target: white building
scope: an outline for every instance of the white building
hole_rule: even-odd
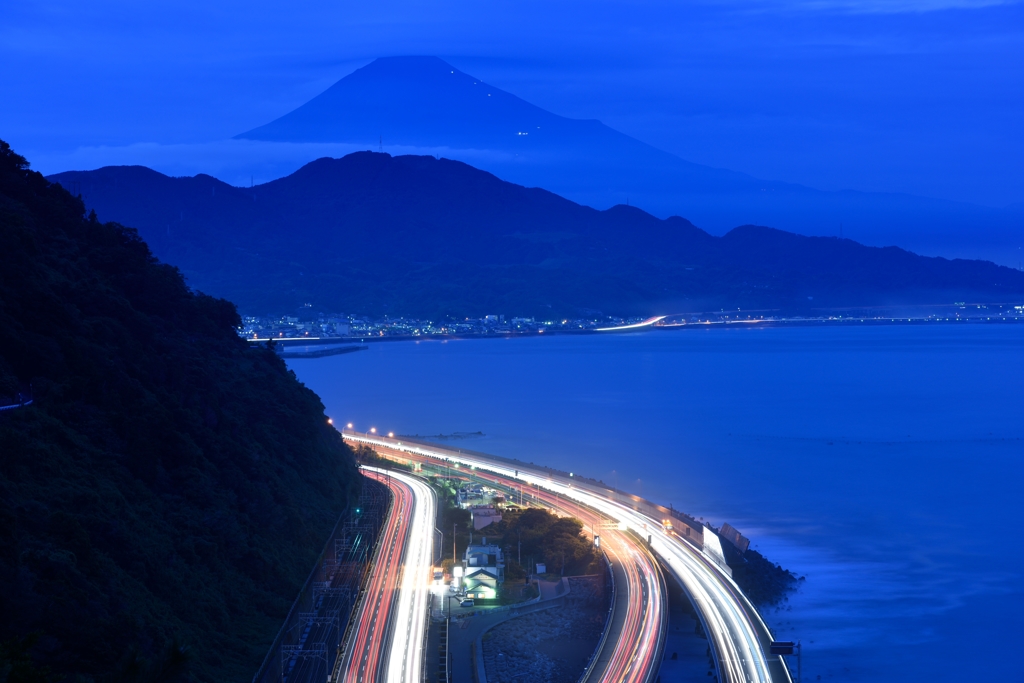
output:
[[[483,538],[481,544],[470,544],[465,551],[463,583],[466,597],[473,599],[493,599],[497,597],[498,585],[504,581],[504,570],[505,566],[503,554],[499,546],[487,543],[487,539]]]

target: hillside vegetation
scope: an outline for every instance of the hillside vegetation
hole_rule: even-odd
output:
[[[320,402],[269,349],[249,349],[233,332],[239,318],[231,303],[189,291],[177,269],[158,262],[134,230],[86,216],[82,201],[28,169],[26,161],[0,141],[0,404],[11,403],[15,394],[30,394],[35,402],[0,414],[0,681],[249,681],[341,512],[357,490],[358,480],[351,452],[327,422]]]
[[[549,572],[566,576],[599,572],[598,556],[592,542],[582,534],[583,525],[579,520],[569,517],[560,517],[545,509],[527,508],[521,510],[505,509],[500,521],[478,530],[478,534],[508,550],[506,576],[510,579],[522,578],[532,571],[536,563],[545,563]],[[522,565],[518,560],[522,556]]]
[[[542,318],[672,314],[725,309],[773,309],[796,315],[831,307],[903,304],[950,304],[955,301],[1008,302],[1024,298],[1024,273],[987,262],[922,257],[901,249],[868,247],[847,239],[802,236],[759,226],[741,226],[717,238],[679,217],[662,220],[634,207],[618,206],[601,212],[542,190],[512,184],[460,162],[426,157],[360,152],[338,159],[319,159],[285,178],[251,188],[232,187],[209,176],[171,178],[142,167],[116,167],[60,174],[52,179],[77,190],[101,217],[136,226],[158,256],[180,266],[193,286],[234,301],[247,314],[289,313],[306,303],[323,312],[458,318],[496,314]]]

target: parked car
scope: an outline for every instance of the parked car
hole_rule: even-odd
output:
[[[472,607],[476,604],[475,603],[473,599],[465,599],[460,602],[460,606],[463,607]]]

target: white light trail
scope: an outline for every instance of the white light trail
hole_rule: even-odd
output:
[[[636,329],[651,326],[664,319],[668,316],[661,315],[663,316],[657,316],[650,318],[638,323],[605,328],[598,328],[594,331],[618,331]]]
[[[419,455],[484,468],[509,477],[516,477],[527,484],[546,489],[589,506],[643,536],[650,537],[652,549],[667,561],[669,568],[691,596],[704,619],[712,641],[722,680],[731,683],[771,683],[772,677],[750,615],[757,620],[757,626],[768,632],[765,624],[730,576],[724,573],[713,560],[685,542],[667,533],[662,527],[661,522],[610,499],[587,490],[561,483],[544,474],[536,474],[527,469],[464,454],[432,449],[427,447],[345,432],[346,439]],[[790,683],[789,675],[780,683]]]
[[[428,485],[422,479],[399,472],[364,466],[366,470],[388,475],[406,484],[412,489],[414,498],[411,510],[406,550],[403,559],[402,575],[397,601],[397,610],[390,627],[391,633],[385,680],[389,683],[419,683],[423,679],[424,652],[429,600],[429,587],[432,576],[432,566],[434,534],[433,530],[436,514],[434,496]]]

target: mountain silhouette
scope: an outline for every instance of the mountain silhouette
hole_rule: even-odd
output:
[[[993,208],[908,195],[850,191],[828,192],[691,163],[614,130],[596,120],[575,120],[553,114],[465,73],[437,57],[382,57],[346,76],[312,100],[276,120],[237,136],[245,139],[284,142],[323,142],[365,144],[367,149],[430,152],[469,163],[515,183],[544,188],[581,203],[603,209],[619,203],[641,206],[659,217],[681,214],[715,235],[739,225],[757,223],[809,235],[848,236],[875,246],[898,245],[924,254],[986,258],[1008,265],[1018,265],[1024,207]]]
[[[174,179],[143,167],[108,167],[94,171],[61,173],[50,179],[77,190],[100,217],[137,228],[159,258],[180,267],[194,288],[235,301],[246,313],[283,313],[307,302],[325,311],[441,317],[497,313],[544,317],[597,311],[617,315],[755,308],[799,312],[819,307],[908,303],[949,303],[956,300],[1008,301],[1024,296],[1024,273],[985,262],[922,257],[897,248],[871,248],[847,239],[802,236],[765,227],[745,225],[716,238],[679,216],[662,220],[635,207],[619,205],[600,212],[546,191],[512,184],[461,162],[424,156],[401,156],[364,152],[310,163],[292,175],[252,188],[233,187],[207,175]]]

